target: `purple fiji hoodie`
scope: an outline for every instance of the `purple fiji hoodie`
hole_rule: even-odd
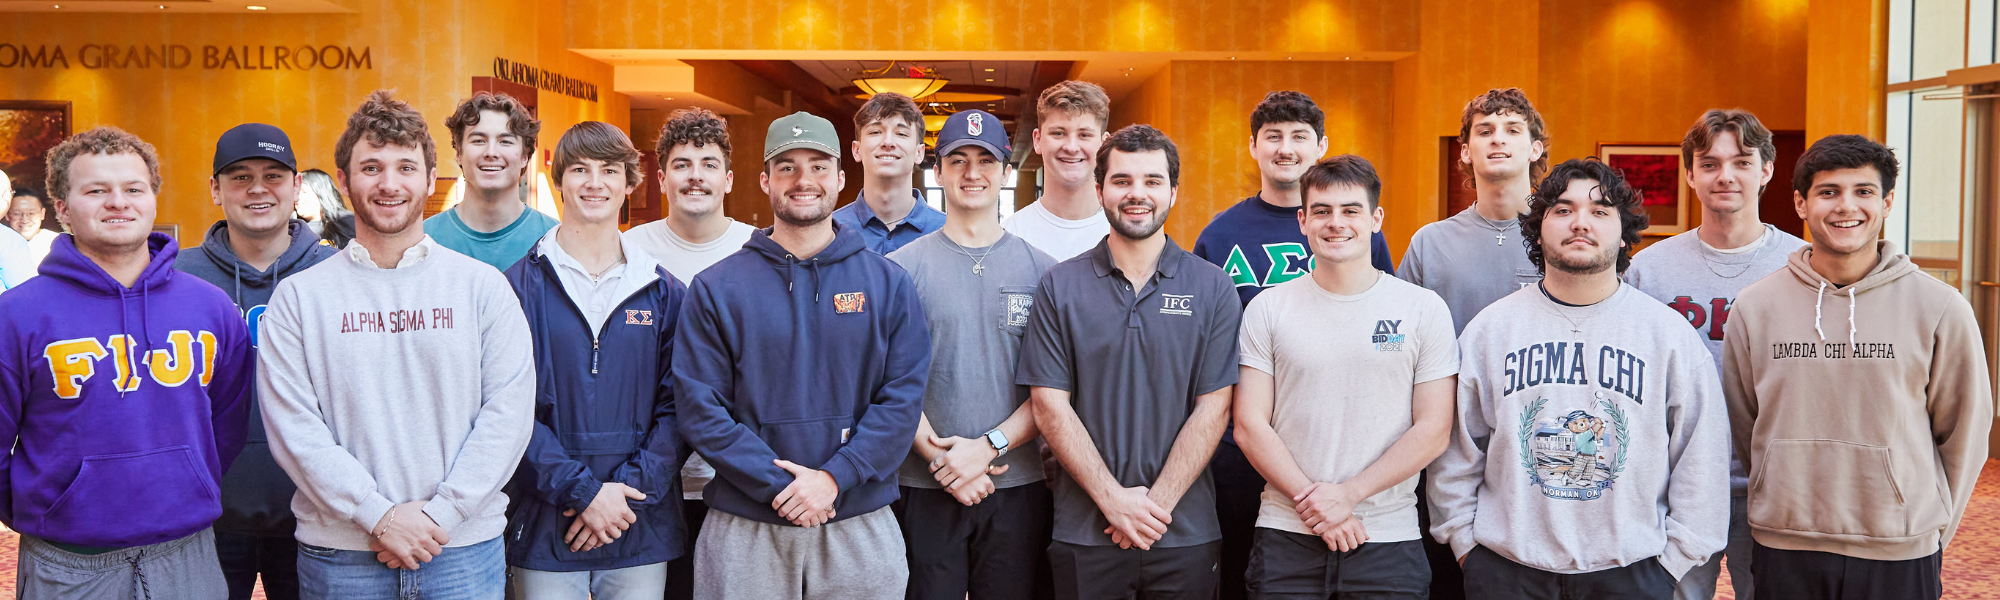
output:
[[[178,539],[206,529],[221,513],[217,481],[244,444],[253,360],[244,321],[229,297],[217,288],[173,267],[178,250],[170,237],[156,232],[149,237],[151,260],[133,286],[127,289],[76,249],[71,235],[60,235],[35,278],[0,297],[0,438],[13,447],[12,454],[0,459],[0,521],[19,532],[57,543],[103,548],[125,548]]]

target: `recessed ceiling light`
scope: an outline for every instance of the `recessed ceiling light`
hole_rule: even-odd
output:
[[[263,11],[268,9],[264,6],[255,5],[251,5],[246,7],[248,10],[255,11]]]
[[[993,68],[986,68],[985,67],[984,72],[993,72],[996,70]]]
[[[995,81],[995,80],[991,78],[987,78],[983,80],[986,82],[991,82]]]

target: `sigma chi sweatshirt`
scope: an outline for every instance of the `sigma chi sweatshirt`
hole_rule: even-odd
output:
[[[1725,547],[1729,514],[1728,421],[1717,376],[1700,338],[1677,313],[1626,284],[1610,297],[1590,306],[1564,306],[1531,285],[1499,300],[1475,317],[1459,338],[1461,353],[1457,421],[1447,450],[1429,467],[1433,534],[1461,557],[1482,545],[1517,563],[1548,572],[1575,574],[1620,567],[1655,557],[1677,579]]]
[[[518,297],[500,273],[486,264],[444,248],[427,237],[392,269],[377,268],[361,243],[280,283],[263,318],[256,382],[273,456],[299,487],[291,505],[298,518],[297,538],[301,543],[344,550],[368,550],[371,531],[393,505],[424,500],[423,512],[449,533],[451,547],[471,545],[500,536],[505,526],[503,485],[513,476],[531,436],[536,385],[532,341]]]
[[[1965,510],[1987,453],[1994,406],[1979,330],[1970,305],[1957,290],[1926,275],[1890,242],[1877,242],[1882,258],[1871,272],[1850,286],[1834,286],[1811,268],[1809,246],[1791,254],[1787,266],[1744,289],[1727,324],[1724,351],[1724,387],[1731,413],[1735,446],[1750,476],[1748,520],[1758,543],[1778,549],[1828,552],[1864,559],[1890,561],[1927,557],[1947,546]]]

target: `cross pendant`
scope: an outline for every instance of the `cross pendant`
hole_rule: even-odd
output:
[[[984,267],[980,264],[975,264],[972,268],[972,270],[975,274],[977,276],[983,277],[983,271]]]
[[[1505,237],[1504,234],[1496,234],[1496,246],[1504,246],[1504,241]]]

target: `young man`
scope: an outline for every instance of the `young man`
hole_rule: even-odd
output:
[[[424,199],[433,191],[436,153],[421,114],[386,91],[375,91],[352,113],[335,149],[336,173],[357,214],[357,238],[338,256],[280,282],[260,326],[258,394],[274,457],[300,488],[292,503],[298,522],[298,569],[302,595],[307,599],[360,598],[488,599],[502,595],[505,579],[501,540],[508,498],[501,490],[516,470],[533,426],[535,375],[532,339],[517,298],[499,272],[438,244],[418,226]]]
[[[1217,215],[1201,232],[1193,248],[1193,254],[1222,268],[1231,278],[1245,306],[1263,289],[1302,277],[1310,272],[1313,256],[1299,222],[1302,203],[1301,177],[1327,152],[1323,112],[1303,93],[1278,90],[1267,95],[1252,112],[1249,150],[1261,173],[1262,190]],[[1214,472],[1218,511],[1223,533],[1222,598],[1229,600],[1244,598],[1244,579],[1265,483],[1239,448],[1232,428],[1226,431],[1210,467]],[[1379,230],[1371,233],[1371,262],[1382,271],[1393,271],[1386,242]]]
[[[1081,258],[1056,265],[1041,279],[1014,382],[1030,387],[1037,424],[1065,469],[1056,482],[1053,542],[1049,549],[1057,598],[1210,598],[1218,588],[1220,539],[1208,462],[1228,422],[1232,389],[1237,380],[1237,328],[1242,310],[1226,274],[1175,245],[1161,230],[1176,199],[1179,170],[1177,148],[1163,133],[1147,125],[1132,125],[1109,136],[1098,154],[1096,176],[1113,233]]]
[[[1384,211],[1378,206],[1381,181],[1365,158],[1343,154],[1318,163],[1298,179],[1306,200],[1294,221],[1307,238],[1317,265],[1310,274],[1275,286],[1246,308],[1240,339],[1242,354],[1235,408],[1238,440],[1252,465],[1269,481],[1256,522],[1256,548],[1246,576],[1250,596],[1260,598],[1345,598],[1426,598],[1433,578],[1422,546],[1416,504],[1418,473],[1445,448],[1452,423],[1458,356],[1449,310],[1435,293],[1385,274],[1373,264],[1369,233],[1380,231]]]
[[[1796,209],[1811,233],[1812,244],[1791,254],[1786,268],[1743,289],[1725,329],[1723,369],[1736,451],[1752,480],[1747,510],[1755,544],[1752,568],[1759,600],[1803,598],[1940,598],[1941,557],[1961,520],[1986,457],[1995,410],[1975,314],[1959,291],[1925,275],[1879,233],[1893,203],[1898,164],[1890,149],[1856,135],[1835,135],[1819,140],[1800,157],[1793,179]]]
[[[677,501],[679,458],[686,453],[676,430],[670,372],[672,340],[685,288],[644,251],[618,234],[619,209],[641,180],[639,153],[621,130],[604,122],[584,121],[564,132],[555,150],[553,173],[565,203],[562,222],[524,259],[505,272],[529,321],[537,355],[535,428],[517,478],[522,499],[510,516],[508,561],[515,598],[563,600],[659,600],[666,591],[669,561],[685,552]]]
[[[1714,359],[1718,375],[1722,374],[1723,336],[1734,299],[1745,286],[1784,267],[1787,256],[1807,242],[1760,221],[1758,204],[1761,193],[1773,178],[1775,151],[1770,132],[1748,111],[1712,109],[1704,113],[1683,138],[1682,151],[1689,182],[1704,210],[1702,223],[1698,228],[1656,243],[1634,257],[1625,282],[1679,312],[1699,332]],[[1731,509],[1728,554],[1732,585],[1739,600],[1752,598],[1751,545],[1745,499],[1749,481],[1738,460],[1731,458]],[[1690,571],[1681,581],[1675,596],[1683,600],[1704,600],[1713,597],[1723,561],[1719,555]]]
[[[703,494],[711,509],[696,547],[696,597],[712,599],[792,599],[883,598],[904,594],[908,577],[903,541],[889,504],[898,497],[894,478],[918,427],[931,350],[922,307],[910,277],[887,258],[866,250],[859,232],[828,220],[843,181],[836,132],[827,120],[800,111],[771,123],[764,146],[765,169],[758,179],[778,219],[773,228],[756,232],[744,248],[694,278],[675,340],[673,372],[682,435],[719,473]]]
[[[527,254],[547,232],[557,225],[557,220],[529,207],[523,199],[522,181],[531,167],[541,123],[518,101],[505,93],[480,92],[458,104],[453,114],[445,120],[463,179],[463,198],[457,205],[423,221],[422,231],[439,245],[504,271]]]
[[[665,194],[669,211],[667,218],[631,228],[623,235],[662,265],[678,282],[691,282],[696,275],[723,258],[740,250],[756,228],[728,217],[723,210],[724,197],[733,189],[733,173],[730,168],[732,147],[725,119],[703,108],[674,110],[663,126],[655,148],[661,167],[658,184]],[[669,562],[668,597],[678,600],[693,599],[693,551],[707,507],[702,500],[703,489],[716,473],[699,455],[690,455],[681,468],[681,509],[685,531],[682,556]]]
[[[1473,175],[1478,201],[1464,211],[1420,228],[1413,237],[1396,274],[1399,278],[1437,292],[1450,307],[1458,332],[1489,304],[1535,283],[1542,275],[1522,250],[1524,232],[1519,229],[1518,216],[1526,211],[1532,186],[1548,168],[1546,153],[1549,136],[1542,118],[1520,89],[1493,89],[1468,102],[1462,113],[1459,141],[1463,146],[1459,160]]]
[[[10,226],[0,232],[0,291],[4,291],[20,285],[37,274],[37,270],[40,260],[35,257],[33,247],[25,237]],[[0,195],[12,196],[11,182],[4,171],[0,171]]]
[[[833,212],[832,218],[840,226],[858,231],[868,250],[885,255],[943,227],[946,215],[925,203],[921,190],[912,186],[913,175],[924,158],[923,138],[925,133],[922,114],[913,100],[897,93],[880,93],[870,98],[854,116],[855,138],[851,145],[854,160],[862,166],[863,186],[855,201]]]
[[[48,201],[45,196],[27,188],[17,188],[12,191],[11,207],[6,216],[6,224],[29,242],[33,250],[31,257],[34,264],[39,264],[50,252],[55,239],[61,233],[42,228],[45,216],[49,209]]]
[[[242,447],[253,356],[243,318],[220,290],[173,268],[178,250],[170,237],[152,232],[161,177],[154,147],[124,131],[103,126],[70,137],[48,152],[48,185],[60,218],[72,234],[58,238],[38,277],[0,296],[0,393],[0,437],[13,451],[0,467],[0,521],[21,534],[17,593],[23,598],[123,599],[147,595],[215,599],[228,596],[210,525],[223,512],[214,487]]]
[[[1037,103],[1037,125],[1032,134],[1035,153],[1043,159],[1043,193],[1041,198],[1016,212],[1001,224],[1003,228],[1060,261],[1067,260],[1098,245],[1111,230],[1098,201],[1095,177],[1097,155],[1110,119],[1109,100],[1102,88],[1091,82],[1068,80],[1042,91]]]
[[[1049,597],[1046,551],[1052,507],[1035,438],[1039,436],[1025,390],[1012,383],[1022,334],[1028,322],[1037,283],[1056,260],[1001,228],[997,215],[1000,188],[1009,173],[1010,142],[997,116],[975,109],[951,114],[939,134],[937,180],[943,186],[947,221],[942,231],[921,238],[889,256],[909,273],[925,306],[932,348],[930,385],[925,388],[924,410],[911,451],[898,472],[903,494],[897,505],[910,565],[909,598],[946,600]]]
[[[267,124],[249,123],[230,128],[217,141],[210,187],[212,200],[223,209],[225,219],[211,225],[200,247],[188,250],[176,268],[224,290],[247,323],[252,348],[258,345],[259,324],[277,283],[338,253],[333,247],[322,244],[303,221],[291,218],[300,183],[291,142],[285,132]],[[296,524],[290,505],[296,487],[272,457],[260,410],[252,396],[247,410],[252,426],[242,453],[220,483],[224,514],[215,522],[216,547],[232,600],[248,600],[261,577],[267,598],[298,599]]]
[[[1462,360],[1457,397],[1457,421],[1448,450],[1430,466],[1434,535],[1449,544],[1462,563],[1467,598],[1670,598],[1680,577],[1724,548],[1727,530],[1727,418],[1712,361],[1699,338],[1676,313],[1619,281],[1646,221],[1639,196],[1616,171],[1596,160],[1577,159],[1558,165],[1537,189],[1521,222],[1530,261],[1547,269],[1544,280],[1507,296],[1472,321],[1459,338]]]

